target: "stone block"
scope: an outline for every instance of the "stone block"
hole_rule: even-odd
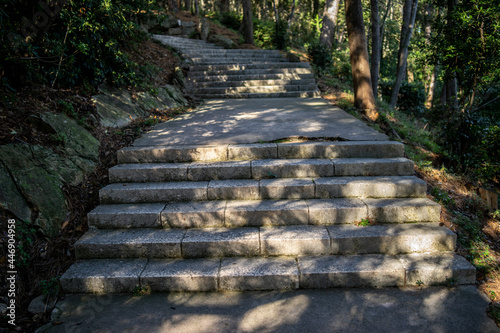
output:
[[[97,294],[114,293],[131,293],[134,288],[139,284],[139,277],[146,265],[148,259],[95,259],[91,260],[76,261],[63,275],[60,280],[64,292],[69,293],[93,293]]]
[[[260,254],[259,233],[259,228],[207,228],[205,229],[189,229],[182,241],[182,254],[184,258],[219,257],[242,256],[256,256]]]
[[[87,214],[89,225],[99,228],[139,228],[146,227],[153,228],[161,226],[160,217],[161,212],[165,206],[165,204],[159,203],[157,204],[128,204],[106,205],[100,205]]]
[[[277,144],[273,143],[268,143],[264,144],[236,144],[228,146],[228,160],[249,160],[272,159],[277,158]]]
[[[252,176],[257,179],[274,178],[296,178],[319,177],[333,177],[333,163],[329,160],[311,159],[307,160],[301,159],[275,159],[273,160],[262,160],[252,161]]]
[[[161,215],[161,219],[163,227],[168,228],[204,228],[223,227],[224,225],[226,201],[201,201],[197,202],[191,202],[168,204],[162,212]]]
[[[413,176],[398,176],[394,177],[347,177],[319,178],[314,180],[316,187],[316,197],[325,199],[330,198],[350,197],[369,198],[409,198],[425,197],[426,193],[427,185],[424,181]]]
[[[321,225],[352,223],[356,221],[359,221],[364,218],[368,217],[368,212],[365,204],[359,199],[342,199],[325,199],[307,200],[307,204],[309,208],[309,216],[310,224]]]
[[[192,181],[211,180],[238,179],[248,179],[252,178],[250,163],[249,161],[230,161],[226,162],[194,162],[189,165],[188,170],[188,179]]]
[[[431,252],[435,253],[445,251],[454,251],[456,243],[456,235],[451,231],[434,223],[411,223],[413,224],[381,225],[373,225],[364,227],[351,225],[333,226],[329,226],[328,229],[332,242],[332,250],[334,254],[389,254],[393,255],[409,253],[418,253]]]
[[[214,180],[209,182],[208,187],[208,200],[257,200],[260,198],[259,193],[259,180]]]
[[[262,250],[262,254],[266,256],[292,256],[315,255],[323,255],[330,254],[330,238],[326,227],[322,226],[280,226],[278,227],[260,227],[260,234]]]
[[[429,199],[425,198],[399,198],[395,199],[362,199],[367,204],[369,217],[377,223],[393,223],[416,222],[438,222],[440,218],[441,206]]]
[[[117,152],[118,163],[152,163],[163,162],[174,163],[198,161],[227,161],[227,145],[209,146],[182,145],[180,146],[148,147],[127,147],[123,148]]]
[[[332,159],[336,176],[408,176],[414,174],[414,167],[413,162],[405,158],[381,158],[377,159],[363,158],[349,158],[347,159]]]
[[[220,259],[186,259],[180,260],[174,259],[172,260],[167,259],[163,260],[150,260],[140,277],[141,286],[149,286],[153,292],[184,291],[193,291],[197,292],[208,291],[216,291],[218,287],[218,274],[220,266]]]
[[[194,201],[207,201],[207,190],[208,182],[170,182],[168,183],[119,183],[111,184],[100,190],[100,194],[101,203],[144,203],[167,202]]]
[[[119,164],[109,169],[109,179],[111,183],[122,182],[154,182],[177,181],[184,181],[188,180],[188,163],[167,163],[156,164],[150,163],[152,164]]]
[[[425,285],[447,285],[470,284],[474,284],[476,280],[476,269],[465,258],[453,253],[444,253],[440,254],[411,254],[399,256],[403,266],[406,271],[406,286],[413,286],[417,284],[417,281],[421,281]]]
[[[293,290],[299,288],[299,273],[296,262],[294,258],[223,258],[221,263],[220,278],[220,290],[231,290],[235,291],[254,290]]]
[[[313,181],[310,179],[264,179],[260,181],[260,194],[262,199],[307,199],[314,198],[315,187]]]
[[[95,229],[91,229],[81,238],[75,244],[75,250],[77,259],[96,258],[136,258],[140,257],[153,258],[177,258],[181,257],[181,241],[187,231],[180,229],[153,229],[141,228],[139,229],[109,230]]]
[[[225,223],[226,227],[257,226],[299,225],[304,224],[308,224],[308,207],[305,201],[293,200],[252,200],[248,201],[228,201],[226,206]]]
[[[403,267],[399,260],[393,257],[381,255],[350,255],[348,256],[327,256],[305,257],[299,257],[298,261],[301,274],[300,281],[300,287],[308,289],[317,289],[341,287],[388,287],[403,286],[405,279],[405,272]]]

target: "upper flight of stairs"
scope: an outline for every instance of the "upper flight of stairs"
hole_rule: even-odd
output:
[[[475,282],[475,269],[464,258],[454,254],[457,236],[448,229],[439,225],[441,206],[426,198],[426,183],[414,176],[413,163],[403,157],[403,144],[386,141],[333,141],[245,144],[209,146],[177,146],[127,147],[118,152],[118,165],[109,170],[110,184],[100,191],[101,204],[88,215],[90,229],[75,245],[77,261],[60,279],[65,291],[71,293],[131,292],[135,287],[149,288],[154,292],[177,291],[279,290],[309,288],[411,286],[420,281],[426,285],[453,283],[468,284]],[[364,219],[369,219],[375,225],[355,226]]]
[[[309,63],[301,62],[292,62],[281,56],[279,51],[273,50],[226,49],[203,41],[163,35],[153,35],[155,39],[178,50],[182,55],[190,60],[186,91],[198,98],[204,99],[213,98],[248,98],[271,97],[308,97],[317,95],[317,89],[314,77]]]

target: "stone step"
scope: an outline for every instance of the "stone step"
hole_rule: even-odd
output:
[[[89,225],[95,227],[104,229],[145,228],[193,228],[283,226],[288,225],[324,225],[351,224],[360,221],[369,217],[378,223],[400,223],[439,220],[440,214],[439,206],[426,199],[374,199],[338,198],[337,199],[277,200],[230,200],[169,203],[143,204],[118,204],[100,205],[88,214]],[[404,208],[412,205],[418,206],[405,213]]]
[[[189,82],[186,87],[192,89],[209,88],[232,87],[246,87],[261,86],[294,85],[298,85],[315,86],[315,81],[312,77],[312,79],[299,79],[277,80],[270,79],[268,80],[245,80],[223,81],[201,82]]]
[[[404,144],[393,141],[308,141],[306,142],[288,142],[220,145],[215,146],[205,145],[194,146],[190,145],[139,147],[125,147],[117,152],[118,163],[160,163],[167,162],[174,163],[200,161],[233,161],[265,159],[307,159],[326,158],[330,159],[339,158],[396,158],[404,156]]]
[[[241,53],[228,53],[212,54],[208,55],[204,54],[194,54],[189,57],[193,62],[202,61],[210,61],[218,60],[225,61],[229,60],[238,59],[242,60],[241,63],[245,63],[243,62],[250,59],[253,60],[260,59],[258,60],[273,59],[280,59],[285,61],[289,61],[283,57],[279,54],[255,53],[248,52],[244,53],[240,52]]]
[[[453,253],[413,254],[396,256],[376,254],[369,255],[286,257],[258,258],[215,258],[193,259],[103,259],[79,260],[66,271],[60,280],[64,293],[131,293],[134,288],[139,287],[150,288],[152,292],[185,291],[275,290],[310,289],[344,287],[392,287],[415,286],[418,280],[425,285],[445,285],[452,281],[456,284],[473,284],[475,280],[475,268],[464,258]]]
[[[259,180],[248,179],[244,180],[218,180],[191,182],[191,181],[147,183],[118,183],[110,184],[100,190],[100,198],[102,204],[129,203],[158,203],[196,201],[219,200],[304,199],[362,198],[424,198],[426,191],[426,183],[416,177],[408,176],[389,177],[343,177],[310,179],[302,178],[265,179]]]
[[[232,57],[210,58],[191,58],[193,65],[208,65],[231,64],[238,64],[247,63],[256,64],[254,63],[263,64],[288,63],[288,60],[280,57],[247,57],[243,55],[239,57]]]
[[[314,80],[314,76],[312,73],[304,74],[298,74],[291,73],[287,74],[267,74],[245,75],[226,75],[214,76],[200,77],[202,76],[194,77],[188,77],[187,82],[191,84],[198,83],[205,83],[216,82],[223,85],[226,82],[230,82],[251,81],[255,80],[259,81],[266,80],[305,80],[310,81]]]
[[[272,75],[279,74],[292,74],[296,75],[305,74],[312,74],[311,70],[308,68],[275,68],[271,66],[268,66],[257,69],[231,70],[214,70],[190,71],[188,74],[188,79],[203,77],[209,77],[226,76],[228,77],[246,75],[259,75],[268,74]],[[251,66],[260,66],[258,65],[248,65]]]
[[[311,84],[307,85],[303,84],[296,85],[288,84],[286,85],[262,86],[226,87],[218,87],[204,88],[192,87],[186,88],[187,92],[195,95],[230,94],[237,94],[260,93],[275,93],[290,92],[313,91],[317,88],[315,84]]]
[[[194,96],[199,99],[220,99],[231,98],[235,99],[250,98],[283,98],[298,97],[302,98],[313,97],[319,97],[320,95],[319,89],[312,91],[291,91],[283,92],[261,93],[243,93],[221,94],[195,94]]]
[[[111,183],[124,182],[154,182],[177,181],[193,181],[235,179],[295,178],[320,177],[349,176],[405,176],[414,174],[413,162],[405,158],[397,158],[373,159],[354,158],[344,159],[273,159],[246,161],[207,162],[175,163],[149,163],[119,164],[109,169],[109,179]]]
[[[210,71],[213,75],[218,74],[222,71],[240,71],[262,69],[311,69],[309,63],[304,63],[276,62],[278,63],[258,64],[247,63],[237,64],[211,65],[191,65],[189,69],[190,70],[189,75],[201,72],[205,73]]]
[[[232,257],[333,255],[344,254],[392,254],[429,253],[454,251],[456,246],[456,234],[437,223],[409,223],[411,224],[379,225],[360,227],[349,225],[323,226],[309,225],[225,228],[181,229],[129,229],[107,230],[91,229],[75,243],[76,259],[133,258],[145,257],[150,259],[179,258]]]

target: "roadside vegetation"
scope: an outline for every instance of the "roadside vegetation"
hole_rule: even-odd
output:
[[[458,234],[459,252],[477,268],[477,283],[491,300],[490,315],[500,324],[500,211],[489,207],[479,195],[486,190],[499,193],[500,182],[500,1],[472,0],[424,0],[417,4],[415,0],[344,0],[351,5],[355,2],[363,8],[361,24],[366,38],[366,55],[377,68],[371,68],[372,94],[377,107],[374,114],[360,108],[350,55],[345,8],[340,0],[274,1],[185,0],[177,1],[123,0],[116,3],[108,0],[52,1],[45,8],[33,1],[5,0],[0,8],[0,144],[21,143],[57,147],[65,139],[34,131],[28,116],[45,111],[64,113],[74,119],[100,140],[99,162],[96,171],[79,186],[67,186],[64,190],[71,212],[57,237],[50,238],[32,221],[20,222],[18,231],[19,303],[25,310],[33,298],[40,294],[59,295],[58,278],[74,260],[73,244],[87,229],[86,214],[98,204],[98,190],[107,183],[107,169],[116,163],[116,152],[158,122],[167,120],[189,109],[151,110],[150,115],[120,129],[99,128],[91,97],[102,83],[137,91],[155,91],[156,87],[173,82],[175,70],[182,63],[175,53],[151,41],[139,24],[150,21],[161,22],[170,16],[198,23],[201,17],[209,18],[212,31],[231,39],[239,46],[249,48],[278,49],[312,62],[323,97],[394,139],[405,143],[406,155],[415,162],[417,175],[429,183],[428,195],[444,206],[441,222]],[[19,314],[19,324],[24,331],[31,331],[50,320],[49,315],[34,317],[24,311]],[[252,16],[253,46],[244,35],[248,30],[243,18],[249,2]],[[0,208],[0,221],[6,221],[14,215]],[[2,247],[0,258],[5,265],[6,252]]]

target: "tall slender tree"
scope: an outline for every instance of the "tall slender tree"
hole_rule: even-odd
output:
[[[243,20],[242,22],[244,35],[245,43],[253,45],[254,43],[253,28],[252,7],[251,0],[244,0],[242,1],[243,9]]]
[[[366,114],[370,119],[375,120],[378,118],[375,101],[372,88],[367,46],[367,42],[363,19],[363,14],[361,0],[345,0],[345,10],[349,44],[351,65],[355,99],[354,102],[355,107],[365,110]]]
[[[408,49],[414,26],[418,5],[418,0],[406,0],[404,5],[403,14],[403,22],[401,30],[401,34],[400,45],[398,55],[398,63],[397,68],[396,79],[392,91],[390,105],[393,108],[395,108],[398,98],[399,92],[406,70],[408,53]]]
[[[322,27],[320,33],[320,43],[327,46],[328,48],[332,49],[334,45],[336,25],[338,16],[339,6],[341,0],[326,0]]]
[[[371,22],[372,44],[372,48],[370,69],[372,82],[372,87],[374,96],[378,96],[378,86],[380,65],[381,47],[380,33],[379,14],[379,7],[378,0],[371,0]]]

